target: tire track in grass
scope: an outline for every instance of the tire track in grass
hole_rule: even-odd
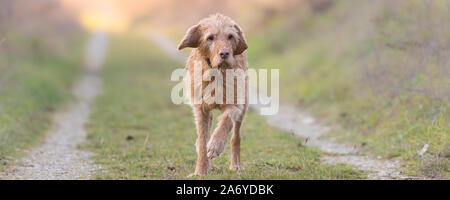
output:
[[[366,155],[362,155],[361,149],[357,148],[350,144],[338,143],[331,138],[326,136],[329,128],[317,122],[314,118],[295,107],[285,103],[280,103],[279,112],[274,115],[264,116],[267,120],[268,124],[277,128],[290,132],[307,139],[306,145],[318,148],[329,155],[322,156],[322,161],[331,164],[335,164],[342,163],[352,165],[357,169],[366,171],[369,179],[413,179],[402,172],[400,160],[392,159],[376,159]],[[185,62],[187,56],[181,52],[177,51],[176,44],[162,34],[154,31],[147,35],[150,40],[158,45],[160,49],[172,58],[181,62]],[[249,107],[259,113],[261,105],[249,105]],[[249,89],[251,93],[255,94],[256,90]]]
[[[89,152],[79,150],[76,146],[85,142],[86,132],[84,125],[87,121],[92,108],[93,99],[102,91],[101,80],[98,74],[101,70],[107,46],[107,34],[99,32],[93,34],[86,47],[86,56],[85,71],[80,81],[76,83],[73,89],[73,93],[76,98],[74,102],[70,103],[61,110],[53,115],[53,126],[46,134],[45,140],[39,147],[29,150],[26,156],[20,159],[4,173],[0,175],[1,179],[29,179],[33,180],[52,179],[90,179],[95,170],[100,169],[100,166],[93,164],[90,158],[93,154]]]

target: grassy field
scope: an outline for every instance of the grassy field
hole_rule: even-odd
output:
[[[175,41],[179,41],[188,27],[209,14],[221,12],[234,18],[245,31],[248,47],[249,68],[280,68],[280,102],[293,105],[314,116],[320,123],[330,127],[330,138],[356,146],[373,159],[395,159],[401,161],[404,171],[411,177],[430,179],[450,179],[450,0],[408,0],[403,1],[381,0],[321,0],[224,2],[218,6],[213,2],[200,0],[182,4],[156,0],[148,4],[143,2],[101,2],[88,12],[82,11],[88,7],[49,1],[30,3],[24,7],[21,1],[0,1],[0,172],[7,168],[28,149],[37,146],[51,125],[51,114],[72,99],[71,87],[82,72],[84,36],[81,29],[138,32],[148,34],[149,30],[161,29]],[[176,68],[182,68],[184,64],[171,60],[147,39],[127,33],[123,35],[112,35],[110,49],[102,75],[105,91],[96,101],[96,108],[88,123],[88,143],[79,147],[96,153],[95,161],[104,167],[94,178],[103,179],[183,179],[194,170],[196,157],[194,145],[196,136],[192,113],[188,105],[174,105],[170,100],[170,90],[176,83],[169,80],[171,72]],[[365,172],[354,170],[348,165],[329,165],[319,162],[323,153],[317,149],[304,146],[305,139],[266,125],[265,119],[250,110],[244,124],[243,131],[242,158],[245,170],[239,174],[229,171],[229,149],[220,157],[214,160],[208,179],[355,179],[366,178]],[[421,155],[417,154],[426,144],[430,147]]]
[[[45,130],[49,128],[50,122],[50,114],[63,102],[71,98],[71,86],[79,73],[82,62],[82,54],[81,45],[74,41],[72,48],[54,53],[49,49],[45,42],[36,37],[18,33],[8,35],[8,41],[3,43],[3,46],[0,52],[0,158],[0,170],[3,170],[8,163],[13,159],[23,154],[23,150],[38,142],[44,134]],[[81,37],[75,41],[82,41]]]
[[[251,67],[267,67],[280,68],[281,98],[301,107],[335,127],[332,135],[344,141],[350,141],[364,149],[367,153],[388,158],[396,157],[401,159],[411,175],[432,178],[450,179],[450,124],[449,97],[450,87],[449,70],[448,48],[440,45],[450,42],[450,35],[442,28],[450,8],[445,5],[445,1],[434,1],[426,4],[422,1],[408,1],[396,3],[388,1],[376,1],[368,2],[340,1],[327,10],[309,17],[297,24],[288,24],[289,19],[277,18],[268,22],[264,29],[252,33],[249,37],[249,63]],[[426,144],[431,145],[423,157],[418,157],[416,152]],[[286,33],[281,35],[276,32]]]
[[[105,93],[97,99],[95,112],[91,116],[91,120],[88,126],[88,143],[83,147],[96,153],[95,161],[102,165],[104,169],[94,178],[103,179],[185,179],[188,174],[194,172],[196,156],[194,144],[196,136],[192,113],[188,105],[174,105],[170,99],[170,90],[176,83],[170,81],[169,77],[173,69],[184,66],[168,58],[146,39],[127,36],[112,36],[110,42],[110,47],[103,74]],[[241,174],[229,171],[229,147],[221,157],[213,160],[210,174],[206,179],[354,179],[366,177],[362,172],[352,170],[349,166],[341,165],[333,166],[320,163],[321,152],[313,148],[302,146],[303,139],[269,127],[263,118],[250,111],[244,123],[242,142],[242,157],[245,169]]]

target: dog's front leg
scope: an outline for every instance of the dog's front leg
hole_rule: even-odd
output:
[[[189,175],[190,176],[201,175],[206,175],[207,173],[209,163],[209,159],[207,158],[207,154],[206,145],[209,138],[209,133],[210,125],[212,118],[212,113],[203,109],[199,106],[194,108],[194,112],[197,130],[197,138],[196,145],[197,155],[197,159],[196,168],[194,173]]]
[[[224,150],[229,134],[237,120],[241,121],[241,116],[243,112],[243,108],[240,106],[229,106],[223,110],[223,113],[219,117],[217,126],[215,130],[208,143],[208,158],[212,159],[220,155]]]

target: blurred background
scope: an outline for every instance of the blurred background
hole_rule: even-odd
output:
[[[70,95],[69,89],[83,63],[84,42],[90,32],[101,31],[117,34],[148,34],[152,31],[158,31],[177,43],[188,28],[210,14],[222,13],[231,17],[244,29],[249,46],[248,55],[250,68],[280,68],[281,100],[297,106],[311,113],[328,124],[342,127],[333,133],[337,138],[359,144],[378,155],[386,157],[410,157],[426,143],[430,145],[430,158],[414,163],[420,173],[430,177],[441,177],[449,171],[450,143],[449,129],[450,75],[450,2],[446,0],[261,0],[240,1],[236,0],[193,0],[189,1],[161,0],[0,0],[0,139],[0,150],[5,156],[36,138],[28,137],[24,140],[20,135],[45,128],[49,122],[43,115],[53,110]],[[13,147],[9,143],[18,139],[23,141]]]

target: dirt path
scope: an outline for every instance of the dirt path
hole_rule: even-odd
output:
[[[322,161],[331,164],[343,163],[352,165],[357,169],[366,171],[368,174],[368,179],[410,179],[413,177],[409,177],[403,174],[398,160],[377,159],[370,156],[362,155],[362,151],[349,144],[336,143],[332,138],[326,136],[327,132],[329,128],[317,122],[314,118],[298,109],[298,108],[285,103],[281,103],[279,111],[276,115],[264,116],[270,125],[308,139],[305,145],[316,147],[330,155],[322,156]],[[187,55],[177,51],[175,43],[163,35],[157,32],[151,32],[148,36],[150,40],[154,42],[167,54],[173,58],[181,62],[185,62]],[[259,114],[260,105],[250,105],[250,108],[256,110]]]
[[[29,151],[26,156],[17,161],[15,165],[11,166],[5,173],[0,175],[1,179],[36,179],[40,180],[45,179],[90,179],[93,172],[100,167],[93,164],[90,159],[91,153],[77,149],[77,145],[83,143],[86,137],[86,131],[83,126],[87,121],[92,108],[92,101],[101,91],[101,81],[98,74],[102,66],[107,44],[107,36],[103,33],[94,33],[86,48],[86,61],[85,72],[80,81],[76,83],[73,89],[73,93],[76,98],[75,102],[70,103],[60,111],[54,114],[53,119],[53,126],[46,134],[46,138],[42,145]]]
[[[332,164],[343,163],[353,165],[358,169],[368,171],[368,179],[409,179],[411,178],[401,173],[400,161],[392,159],[390,160],[384,159],[376,159],[369,156],[365,156],[361,150],[350,144],[337,143],[331,138],[326,136],[329,128],[317,122],[314,118],[309,115],[304,113],[297,108],[286,104],[281,104],[279,112],[275,115],[265,116],[269,124],[307,139],[306,145],[316,147],[330,155],[322,156],[322,161]],[[257,109],[257,106],[252,106],[256,109]]]

